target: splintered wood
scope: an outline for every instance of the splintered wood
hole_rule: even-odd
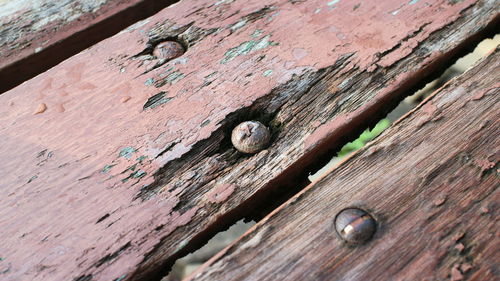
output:
[[[451,81],[421,106],[398,122],[375,141],[334,169],[320,181],[308,187],[260,222],[244,236],[213,258],[198,272],[193,274],[191,280],[453,280],[498,280],[497,266],[500,259],[499,227],[496,207],[500,199],[499,187],[500,135],[500,85],[497,80],[500,69],[500,49],[495,53],[457,79]],[[333,223],[336,216],[342,209],[357,207],[368,211],[377,220],[378,228],[372,240],[363,245],[348,245],[336,234]]]
[[[347,139],[374,122],[424,79],[441,68],[498,23],[499,1],[395,1],[258,1],[192,1],[180,2],[143,21],[139,22],[0,96],[0,191],[0,280],[159,280],[177,258],[195,249],[217,232],[243,217],[251,217],[260,211],[256,206],[270,195],[304,187],[309,172]],[[231,129],[246,119],[260,121],[271,129],[271,144],[257,154],[243,155],[233,148],[230,141]],[[154,46],[166,40],[174,40],[187,49],[183,56],[170,60],[153,56]]]

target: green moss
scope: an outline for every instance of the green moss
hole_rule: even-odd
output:
[[[101,173],[108,173],[112,167],[113,167],[117,164],[108,164],[110,165],[105,165],[103,169],[102,168]]]
[[[273,72],[273,70],[266,70],[265,72],[264,70],[263,76],[265,77],[270,76]]]
[[[147,79],[144,83],[144,85],[149,86],[153,85],[155,81],[153,78],[151,78]]]
[[[231,29],[233,32],[243,27],[247,24],[247,20],[246,19],[242,19],[244,20],[241,20],[232,26]]]
[[[156,107],[166,103],[173,99],[172,97],[165,97],[167,93],[163,91],[149,98],[147,102],[144,104],[143,109],[143,110],[152,109]]]
[[[133,156],[131,155],[137,151],[137,150],[132,147],[126,147],[122,149],[119,154],[119,157],[123,157],[127,159],[129,159]]]
[[[141,178],[145,176],[146,176],[147,173],[146,172],[142,170],[139,170],[131,174],[131,177],[134,178]]]
[[[167,84],[174,84],[185,77],[185,76],[182,72],[178,71],[177,70],[172,72],[173,68],[169,68],[168,70],[160,75],[161,79],[160,79],[154,83],[155,87],[159,88]]]
[[[376,137],[380,134],[387,128],[390,126],[390,121],[387,119],[383,119],[377,123],[375,127],[371,130],[368,129],[363,132],[357,139],[352,142],[346,144],[342,148],[336,157],[344,157],[349,154],[361,148],[368,142]]]
[[[339,0],[334,0],[327,2],[327,4],[328,6],[332,6],[341,1]]]
[[[182,73],[178,71],[176,71],[168,75],[165,79],[166,82],[172,84],[173,84],[182,79],[185,75]]]
[[[257,29],[250,35],[254,38],[257,38],[261,36],[263,32],[261,31],[263,30]]]
[[[143,156],[138,157],[136,160],[136,162],[137,160],[139,164],[142,164],[143,160],[147,159],[148,157],[143,155]]]
[[[125,279],[127,275],[125,274],[113,280],[114,281],[121,281]]]
[[[229,49],[224,55],[224,59],[222,59],[221,64],[224,64],[231,61],[236,57],[248,54],[254,51],[263,49],[272,46],[279,45],[275,42],[271,41],[270,40],[271,35],[267,35],[259,40],[252,40],[241,43],[239,46]]]
[[[139,170],[132,173],[127,177],[121,180],[124,183],[128,181],[128,180],[132,178],[137,179],[141,178],[147,175],[147,173],[146,172],[142,170]]]
[[[138,163],[136,163],[126,168],[126,170],[121,173],[125,173],[127,171],[135,171],[135,170],[137,167]]]

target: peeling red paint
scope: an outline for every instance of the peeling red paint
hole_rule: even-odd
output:
[[[480,167],[482,172],[489,170],[495,167],[496,165],[496,163],[494,162],[492,162],[487,159],[476,159],[475,162],[478,167]]]
[[[350,113],[339,116],[325,124],[324,124],[319,127],[305,140],[304,145],[304,149],[307,150],[321,143],[324,139],[331,138],[334,134],[339,133],[352,122],[352,116],[357,115],[354,113]]]
[[[462,274],[459,269],[459,264],[455,264],[451,270],[451,280],[454,281],[458,281],[463,280],[464,276]]]
[[[460,270],[464,273],[466,273],[472,269],[472,265],[468,263],[464,263],[460,266]]]
[[[484,96],[486,92],[487,91],[481,91],[477,93],[470,99],[474,101],[479,100],[484,97]]]
[[[331,66],[342,56],[353,53],[353,59],[343,72],[356,68],[366,70],[378,62],[377,54],[392,49],[410,33],[425,25],[420,36],[408,39],[408,44],[415,44],[457,16],[474,1],[470,0],[451,5],[446,1],[438,1],[416,8],[405,5],[397,16],[387,16],[399,0],[364,3],[356,12],[344,13],[344,9],[353,9],[346,1],[341,1],[336,8],[315,13],[316,8],[326,6],[324,1],[313,0],[294,4],[284,1],[238,1],[216,6],[213,1],[182,1],[144,22],[103,41],[29,81],[0,96],[0,134],[2,138],[1,157],[0,170],[2,190],[8,195],[0,197],[2,246],[23,243],[24,247],[10,247],[1,251],[13,264],[6,278],[36,280],[72,280],[79,273],[93,274],[95,280],[111,280],[131,271],[144,259],[144,254],[152,249],[178,227],[189,223],[206,201],[182,214],[173,210],[179,201],[178,190],[166,191],[146,202],[133,199],[141,188],[155,181],[154,174],[171,161],[189,152],[195,144],[210,137],[229,114],[249,105],[295,75]],[[206,29],[217,28],[221,31],[208,36],[187,50],[183,56],[145,74],[146,67],[129,58],[145,50],[148,30],[166,18],[180,26],[195,21],[195,26]],[[350,113],[346,113],[321,126],[306,139],[304,146],[306,151],[369,115],[374,104],[382,103],[400,83],[398,79],[387,91],[366,102],[366,106]],[[220,63],[229,50],[251,40],[256,28],[278,44],[239,55],[224,65]],[[276,6],[272,19],[267,16],[230,34],[229,27],[238,22],[242,15],[257,11],[267,4]],[[157,88],[147,83],[148,79],[161,76],[171,66],[185,76],[176,82]],[[131,246],[106,267],[94,268],[94,262],[110,253],[109,247],[117,248],[130,242]],[[220,185],[208,198],[208,202],[223,203],[236,191],[236,185]],[[164,90],[172,100],[151,110],[143,111],[145,101]],[[36,165],[36,156],[43,150],[53,151],[53,156],[42,166]],[[389,52],[391,60],[403,58],[408,52],[397,48]],[[46,262],[57,268],[56,272],[34,270]],[[49,110],[34,116],[33,112],[40,103],[46,104]],[[206,86],[204,77],[215,71],[219,72],[210,85]],[[47,260],[46,253],[55,251],[58,246],[62,248]],[[112,214],[99,224],[94,223],[107,214]],[[272,69],[272,75],[265,77],[260,74]],[[132,178],[139,169],[144,177]],[[439,17],[438,24],[427,24]],[[206,126],[200,127],[205,120],[211,120]],[[443,8],[449,17],[441,17]],[[125,148],[127,157],[119,156]],[[144,156],[148,159],[141,162],[137,159]],[[294,36],[290,36],[289,30],[294,30]]]
[[[424,113],[425,114],[420,117],[419,123],[419,127],[420,127],[428,123],[428,122],[440,120],[441,117],[437,114],[438,110],[438,107],[432,103],[433,102],[428,101],[420,108]]]
[[[460,253],[462,253],[465,248],[465,246],[461,243],[457,243],[459,244],[455,245],[455,249]]]
[[[429,116],[433,116],[436,112],[437,111],[437,107],[430,101],[427,101],[421,108],[421,109],[425,114]]]
[[[71,1],[38,0],[34,1],[16,0],[18,1],[0,1],[0,24],[4,29],[3,37],[0,41],[0,93],[11,88],[36,75],[76,53],[97,42],[136,21],[148,16],[172,3],[147,0],[132,0],[128,1],[116,0]]]
[[[384,104],[386,100],[402,91],[405,85],[411,85],[414,79],[420,75],[420,73],[403,73],[393,79],[391,84],[386,86],[383,90],[377,93],[376,96],[366,102],[364,106],[359,108],[352,112],[345,113],[322,125],[308,136],[304,142],[304,149],[308,151],[313,148],[317,147],[329,139],[335,138],[335,136],[339,136],[348,135],[349,126],[354,127],[365,119],[370,118],[371,113],[377,111],[374,109]],[[426,71],[427,67],[432,67],[431,63],[436,61],[442,53],[438,52],[434,52],[425,60],[421,69],[422,71]],[[432,104],[430,105],[425,105],[430,113],[434,114],[434,108],[438,108]],[[432,116],[431,115],[423,119],[421,125],[422,125],[432,120]],[[435,121],[439,119],[439,117],[435,117]]]
[[[498,84],[491,88],[485,89],[481,90],[483,91],[478,91],[471,99],[472,101],[476,101],[481,99],[486,95],[496,89],[500,88],[500,84]]]
[[[209,202],[214,203],[220,203],[226,201],[229,197],[235,190],[237,188],[236,185],[232,184],[222,184],[220,185],[219,185],[206,195],[208,199]]]

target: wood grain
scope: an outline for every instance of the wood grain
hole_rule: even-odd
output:
[[[149,0],[55,0],[0,0],[0,94],[41,73],[53,66],[104,39],[115,34],[126,27],[136,22],[152,15],[176,1],[172,0],[161,1]]]
[[[1,277],[10,280],[159,280],[176,258],[193,250],[215,233],[245,216],[252,216],[261,211],[259,206],[278,194],[292,192],[306,185],[306,176],[348,138],[373,122],[414,87],[443,67],[498,23],[498,1],[446,1],[407,3],[386,0],[373,3],[346,1],[237,1],[182,1],[71,58],[52,69],[0,96],[1,164],[0,231]],[[272,139],[269,148],[254,155],[241,155],[229,144],[230,132],[237,122],[250,119],[258,120],[271,127]],[[150,55],[153,45],[165,39],[176,39],[187,46],[186,54],[172,61],[159,61]]]
[[[458,78],[451,81],[415,110],[400,120],[377,139],[334,169],[322,179],[306,188],[252,228],[248,233],[209,261],[199,272],[193,274],[191,280],[464,280],[499,280],[498,263],[500,259],[499,220],[498,215],[500,178],[498,169],[500,158],[500,85],[497,80],[500,69],[500,48],[484,61]],[[364,245],[356,246],[346,244],[336,233],[333,224],[336,213],[347,207],[358,207],[368,211],[377,219],[378,229],[373,239]]]

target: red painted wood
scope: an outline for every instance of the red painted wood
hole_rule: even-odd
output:
[[[245,234],[216,255],[186,280],[259,280],[353,280],[498,280],[497,266],[500,256],[500,245],[498,225],[498,207],[500,199],[500,137],[500,84],[494,74],[500,70],[500,48],[464,74],[450,81],[414,110],[400,119],[379,137],[358,152],[334,167],[320,179],[306,188],[263,219]],[[373,237],[364,243],[355,245],[346,243],[337,232],[334,222],[339,213],[346,208],[362,208],[376,220],[377,227]]]
[[[176,1],[172,0],[157,1],[153,0],[87,0],[83,1],[61,0],[1,0],[0,8],[0,94],[33,77],[90,46],[118,32],[124,28],[138,21],[150,16]]]
[[[0,229],[1,277],[10,280],[88,280],[140,279],[155,275],[164,261],[172,258],[188,244],[219,223],[218,219],[234,210],[297,162],[303,164],[316,156],[312,154],[334,136],[339,128],[373,113],[374,104],[388,100],[401,85],[411,80],[416,71],[439,62],[442,53],[423,50],[418,62],[403,69],[397,62],[413,56],[412,50],[424,42],[444,52],[451,52],[474,31],[485,27],[499,11],[492,1],[464,1],[454,4],[443,1],[432,3],[402,4],[395,0],[361,4],[351,1],[183,1],[86,50],[31,80],[0,96],[0,154],[3,160],[0,164]],[[217,151],[224,137],[221,127],[232,115],[253,105],[259,108],[258,99],[275,94],[274,90],[300,75],[305,86],[294,86],[291,96],[313,86],[315,81],[305,79],[345,58],[349,59],[338,73],[331,74],[323,90],[314,93],[319,97],[339,97],[339,101],[325,102],[329,109],[343,108],[331,116],[317,116],[305,106],[302,110],[315,117],[309,122],[283,128],[270,148],[248,158],[236,157],[235,164],[219,161]],[[184,56],[153,69],[158,62],[140,54],[147,48],[148,34],[167,36],[184,31],[191,23],[193,27],[185,32],[189,46]],[[398,67],[398,75],[375,91],[366,91],[353,96],[347,75],[380,70],[391,71],[391,67]],[[473,23],[440,41],[432,36],[452,24],[464,21],[463,14],[470,16]],[[161,187],[148,198],[138,196],[143,188],[154,185]],[[165,94],[155,108],[144,108],[151,96]],[[288,143],[284,137],[295,128],[301,129],[295,141]],[[164,173],[179,163],[187,166],[173,175]],[[264,168],[252,170],[256,163],[266,163]],[[272,100],[267,106],[272,109],[280,101]],[[216,177],[224,172],[227,178]],[[317,132],[311,132],[324,123]]]

